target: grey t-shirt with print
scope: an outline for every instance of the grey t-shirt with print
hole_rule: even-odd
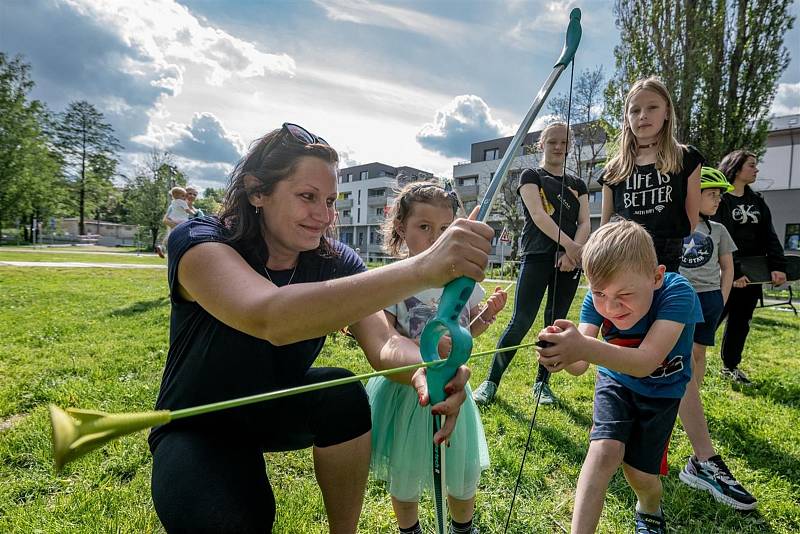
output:
[[[701,221],[689,236],[685,237],[683,241],[683,253],[680,266],[680,274],[687,278],[698,293],[720,289],[721,276],[719,261],[719,256],[732,253],[737,248],[724,225],[713,221]],[[711,230],[709,234],[709,223]]]
[[[396,327],[399,333],[412,339],[417,339],[421,334],[426,324],[436,315],[444,288],[430,288],[422,291],[394,305],[384,308],[384,311],[391,313],[396,317]],[[479,305],[485,293],[480,284],[476,283],[467,305],[462,311],[459,318],[459,323],[466,328],[469,328],[470,320],[469,309]]]

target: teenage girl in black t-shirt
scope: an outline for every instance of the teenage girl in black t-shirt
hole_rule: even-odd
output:
[[[598,180],[603,185],[601,224],[606,224],[614,214],[636,222],[645,227],[653,238],[659,262],[667,267],[667,271],[678,272],[682,251],[682,241],[699,222],[700,190],[700,171],[704,158],[693,146],[679,144],[675,138],[676,118],[670,94],[662,82],[654,77],[636,81],[626,96],[619,151],[607,164]]]
[[[156,407],[170,410],[348,376],[345,369],[311,367],[323,345],[327,334],[348,326],[374,368],[383,369],[419,361],[419,347],[393,329],[386,320],[382,309],[426,288],[440,287],[462,274],[481,281],[494,231],[483,223],[458,218],[426,252],[369,273],[352,250],[327,236],[334,218],[337,193],[337,154],[325,141],[296,125],[287,123],[258,141],[234,170],[219,218],[199,218],[179,226],[171,236],[168,275],[171,299],[170,345]],[[157,514],[168,532],[271,532],[275,514],[275,502],[262,453],[314,447],[314,466],[332,532],[354,532],[358,522],[370,461],[370,408],[363,386],[356,383],[169,423],[153,430],[149,441],[153,456],[152,495]],[[433,410],[450,417],[434,439],[441,443],[454,427],[470,371],[461,366],[447,389],[453,393]],[[424,373],[394,379],[415,385],[423,403],[428,401]],[[301,525],[284,525],[286,531],[299,531]]]
[[[546,290],[545,324],[550,325],[555,319],[565,319],[578,286],[581,248],[589,236],[590,226],[587,188],[583,181],[569,174],[562,175],[568,148],[568,135],[566,123],[557,122],[547,126],[540,135],[540,145],[544,153],[544,166],[522,172],[518,192],[523,201],[525,221],[522,238],[522,264],[518,279],[514,310],[511,321],[497,344],[498,349],[519,344],[531,328]],[[487,379],[474,391],[473,398],[479,405],[492,402],[503,374],[512,361],[516,351],[495,354]],[[554,399],[546,381],[534,386],[543,388],[540,398],[541,403],[552,403]],[[553,265],[558,248],[557,265]],[[550,376],[540,372],[537,377]],[[557,295],[552,291],[557,284]],[[562,199],[562,180],[564,195]]]

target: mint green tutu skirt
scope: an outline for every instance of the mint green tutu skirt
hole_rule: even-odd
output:
[[[398,500],[408,502],[418,501],[423,490],[432,488],[433,427],[430,406],[420,407],[416,392],[411,386],[397,383],[382,377],[369,379],[366,389],[370,399],[372,418],[372,442],[371,469],[374,477],[387,482],[390,494]],[[467,397],[461,409],[445,455],[446,484],[448,494],[457,499],[464,500],[474,497],[481,472],[489,467],[489,456],[483,428],[478,410],[472,398],[471,388],[467,384]]]

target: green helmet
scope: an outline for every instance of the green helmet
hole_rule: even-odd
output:
[[[735,188],[729,182],[724,174],[716,168],[703,166],[701,169],[701,179],[700,184],[701,190],[710,189],[721,189],[723,193],[732,191]]]

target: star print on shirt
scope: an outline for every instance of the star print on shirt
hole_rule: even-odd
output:
[[[714,243],[710,236],[704,234],[699,232],[693,232],[691,235],[684,238],[683,248],[683,252],[681,260],[681,267],[694,268],[703,266],[710,260],[714,251]]]
[[[688,253],[690,253],[695,249],[696,245],[693,235],[689,240],[688,242],[684,243],[683,247],[683,251],[684,257]]]

